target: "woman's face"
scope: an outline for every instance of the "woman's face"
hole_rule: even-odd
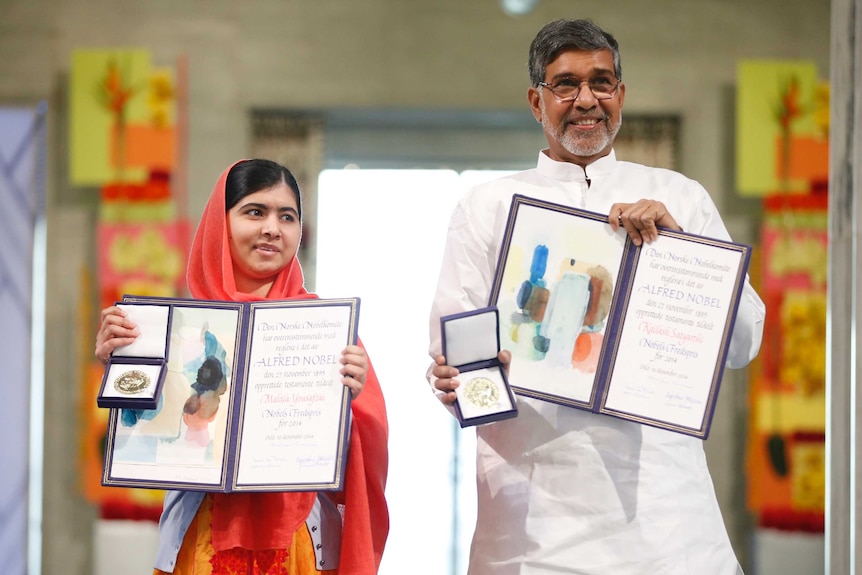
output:
[[[236,285],[238,291],[266,296],[277,275],[295,256],[300,242],[301,228],[297,204],[294,193],[288,185],[282,182],[273,187],[247,195],[228,211],[227,221],[230,249]]]

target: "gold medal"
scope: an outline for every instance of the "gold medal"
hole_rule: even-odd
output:
[[[490,379],[483,377],[476,377],[467,382],[464,393],[467,400],[472,404],[478,407],[485,408],[492,407],[498,402],[499,396],[498,386]]]
[[[129,395],[138,393],[146,389],[150,384],[150,378],[147,374],[140,370],[131,370],[123,373],[114,380],[114,387],[118,392]]]

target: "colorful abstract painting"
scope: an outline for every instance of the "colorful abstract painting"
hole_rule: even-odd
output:
[[[174,132],[175,119],[174,82],[171,70],[152,66],[149,51],[136,49],[77,50],[73,53],[70,80],[70,108],[69,174],[72,185],[97,186],[110,182],[142,182],[151,170],[170,171],[174,166],[176,154]]]
[[[819,80],[816,65],[808,61],[788,61],[752,60],[742,62],[738,65],[736,102],[736,186],[739,193],[745,196],[764,196],[776,193],[804,193],[810,191],[811,185],[828,180],[828,125],[829,87]]]

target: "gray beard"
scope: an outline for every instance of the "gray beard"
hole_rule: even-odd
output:
[[[542,114],[542,125],[545,132],[553,134],[555,139],[570,153],[576,156],[589,157],[600,153],[613,141],[620,128],[622,120],[621,112],[619,120],[616,124],[611,124],[608,119],[602,124],[603,128],[601,132],[583,136],[573,134],[565,129],[566,123],[563,127],[551,125],[543,105]]]

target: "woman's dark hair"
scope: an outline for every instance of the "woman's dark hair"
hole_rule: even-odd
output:
[[[298,215],[301,221],[302,213],[300,188],[294,176],[287,168],[273,161],[262,159],[252,159],[239,161],[231,168],[226,179],[225,192],[225,206],[226,212],[232,208],[243,198],[253,193],[271,188],[280,183],[285,183],[294,193],[297,205]]]
[[[606,32],[590,20],[580,20],[558,19],[544,26],[537,34],[530,46],[528,67],[532,86],[537,86],[545,79],[546,67],[558,57],[561,52],[569,50],[581,50],[586,51],[607,50],[611,52],[613,58],[614,72],[617,80],[622,80],[620,55],[618,43],[610,33]]]

